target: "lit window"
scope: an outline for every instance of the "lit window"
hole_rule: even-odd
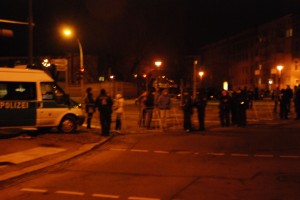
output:
[[[293,30],[294,29],[290,28],[286,30],[286,37],[288,38],[293,36]]]

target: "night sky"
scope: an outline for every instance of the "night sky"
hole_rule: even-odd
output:
[[[120,59],[125,57],[137,60],[161,58],[167,60],[175,59],[180,55],[186,55],[197,54],[199,47],[247,29],[254,27],[290,13],[298,9],[300,5],[300,0],[33,0],[33,18],[35,23],[34,32],[34,55],[61,55],[74,48],[74,42],[68,41],[60,35],[58,29],[63,24],[70,24],[76,29],[76,33],[83,46],[85,54],[101,55]],[[1,56],[27,55],[27,28],[23,25],[13,25],[0,23],[0,28],[11,28],[15,32],[13,38],[0,38],[0,52]],[[21,21],[27,21],[27,0],[0,0],[0,18]]]

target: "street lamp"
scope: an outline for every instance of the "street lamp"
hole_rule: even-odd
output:
[[[160,75],[159,70],[162,63],[161,61],[155,61],[155,64],[158,70],[157,83],[157,92],[159,92],[159,77]]]
[[[201,71],[198,73],[200,77],[200,90],[203,85],[202,80],[204,73],[205,72]]]
[[[281,85],[280,81],[281,83],[281,72],[283,68],[284,67],[280,65],[276,67],[278,68],[277,69],[279,73],[278,74],[278,86],[280,89],[280,83]]]
[[[200,71],[199,74],[201,80],[201,82],[204,74],[204,72],[203,71]]]
[[[76,37],[77,45],[78,43],[79,52],[80,72],[84,72],[85,70],[84,71],[83,56],[83,52],[82,45],[78,37]],[[73,31],[70,29],[69,28],[65,28],[64,30],[63,28],[63,35],[69,38],[73,37]],[[84,78],[83,76],[80,80],[81,92],[81,102],[83,103],[84,84]]]

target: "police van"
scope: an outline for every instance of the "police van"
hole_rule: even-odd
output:
[[[30,69],[0,68],[0,128],[24,128],[33,127],[43,131],[47,131],[56,126],[60,132],[69,133],[76,131],[78,125],[81,125],[84,121],[84,114],[81,105],[70,99],[48,74],[41,70]]]

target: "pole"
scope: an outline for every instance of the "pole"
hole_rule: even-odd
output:
[[[29,27],[28,32],[28,63],[30,67],[33,63],[33,24],[32,7],[32,0],[28,0],[28,13],[29,11],[28,16],[29,14],[28,21],[28,25],[29,23],[28,29]]]
[[[196,60],[194,61],[193,70],[193,99],[197,98],[196,97],[196,87],[197,81],[196,83],[197,79],[197,75],[196,68],[198,61]]]
[[[80,69],[84,69],[83,58],[83,51],[81,43],[79,39],[77,37],[76,39],[78,44],[79,50],[80,67]],[[84,101],[84,73],[83,76],[80,80],[81,96],[81,103],[85,102]]]

